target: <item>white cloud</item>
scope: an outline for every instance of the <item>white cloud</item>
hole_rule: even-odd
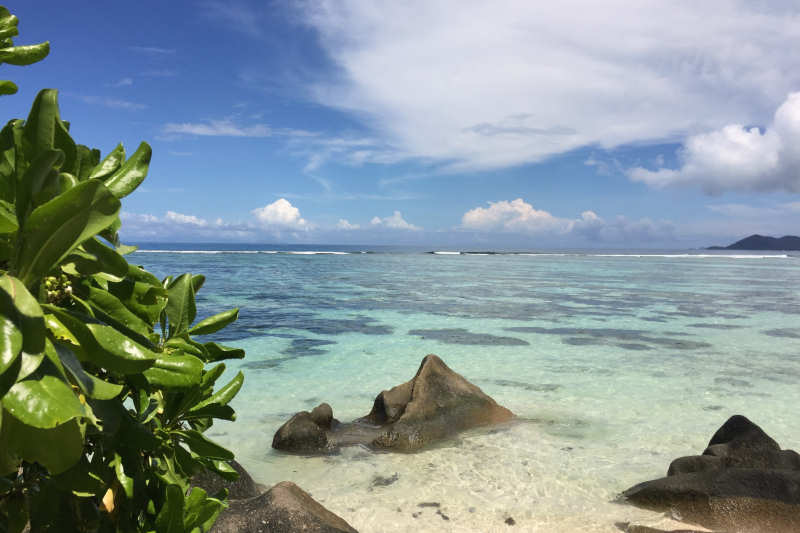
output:
[[[548,212],[534,209],[531,205],[519,198],[512,201],[489,202],[489,208],[478,207],[466,212],[462,218],[462,228],[483,231],[504,231],[526,233],[553,232],[563,232],[568,230],[569,221],[555,217]]]
[[[647,218],[633,220],[620,216],[610,221],[604,219],[591,210],[584,211],[578,218],[572,219],[557,217],[547,211],[535,209],[532,205],[519,198],[512,201],[489,202],[489,207],[476,207],[463,214],[461,228],[486,233],[512,233],[516,234],[566,238],[571,236],[591,241],[618,242],[643,242],[651,239],[666,240],[673,238],[675,227],[667,221],[653,221]]]
[[[193,215],[187,215],[179,213],[172,211],[167,211],[164,219],[168,222],[174,222],[180,224],[184,224],[202,227],[209,225],[206,220]]]
[[[150,46],[130,46],[129,49],[131,50],[148,54],[159,55],[168,55],[173,54],[177,51],[174,49],[169,49],[160,47]]]
[[[687,139],[679,153],[680,167],[676,169],[660,168],[653,170],[638,167],[628,170],[629,178],[656,187],[679,185],[693,185],[702,187],[706,192],[713,194],[734,190],[743,191],[762,191],[783,190],[791,192],[800,192],[800,91],[790,94],[775,113],[771,124],[763,131],[756,127],[745,127],[739,124],[728,125],[717,130],[692,136]]]
[[[606,148],[639,141],[673,140],[733,123],[763,124],[787,93],[800,86],[800,74],[795,58],[800,42],[797,5],[727,0],[695,2],[563,1],[543,9],[538,2],[457,0],[449,1],[374,2],[367,0],[304,2],[301,15],[319,33],[323,47],[341,71],[338,78],[321,82],[311,88],[316,99],[325,105],[358,113],[386,142],[405,155],[449,163],[453,169],[487,169],[531,162],[581,146],[596,145]]]
[[[147,105],[126,100],[113,98],[94,96],[90,95],[79,96],[83,102],[93,105],[99,105],[114,109],[138,110],[147,109]]]
[[[129,77],[125,77],[113,83],[109,84],[110,87],[117,88],[129,86],[133,85],[133,78]]]
[[[268,126],[264,124],[257,124],[248,126],[238,125],[229,119],[222,120],[213,120],[203,123],[168,123],[163,126],[163,133],[168,134],[185,134],[203,136],[258,137],[268,137],[272,135],[272,129]]]
[[[356,230],[360,228],[360,225],[351,223],[345,219],[339,219],[336,225],[336,228],[342,230]]]
[[[272,203],[260,208],[254,209],[252,213],[260,224],[266,227],[272,227],[280,229],[295,230],[309,230],[314,226],[301,217],[299,209],[292,205],[286,198],[281,198]]]
[[[395,210],[391,216],[383,218],[376,216],[369,222],[373,226],[378,226],[393,229],[397,229],[417,231],[422,229],[422,228],[407,222],[402,216],[400,211]]]

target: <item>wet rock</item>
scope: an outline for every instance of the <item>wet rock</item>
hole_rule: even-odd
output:
[[[276,449],[298,453],[322,453],[329,449],[328,437],[326,432],[327,428],[318,425],[310,412],[302,411],[295,414],[292,418],[279,428],[273,438],[272,447]]]
[[[300,531],[311,533],[358,533],[347,522],[324,507],[293,483],[285,481],[276,485],[262,495],[247,499],[230,501],[228,508],[223,511],[209,533],[292,533]]]
[[[333,414],[331,406],[325,402],[315,407],[311,412],[311,417],[315,424],[324,429],[330,429],[333,419]]]
[[[510,526],[512,526],[516,524],[516,521],[512,518],[514,517],[509,517],[505,519],[504,523]]]
[[[670,464],[666,477],[638,484],[623,493],[623,497],[632,504],[659,512],[668,511],[686,521],[710,528],[755,533],[784,533],[800,531],[800,455],[791,450],[781,450],[779,445],[759,427],[742,415],[732,417],[714,434],[702,455],[678,458]],[[637,529],[642,533],[649,530]]]
[[[399,478],[399,474],[395,472],[395,474],[389,477],[377,476],[374,477],[371,483],[371,487],[388,486],[396,482]]]
[[[414,451],[459,432],[476,427],[508,421],[514,416],[509,410],[499,405],[476,386],[452,370],[437,355],[428,355],[423,360],[415,376],[410,381],[381,392],[374,400],[372,410],[365,416],[350,423],[339,424],[332,416],[331,407],[324,403],[310,413],[304,411],[296,414],[275,433],[273,448],[298,453],[328,453],[342,446],[361,445],[373,448],[396,451]]]
[[[257,496],[263,491],[260,485],[255,483],[251,476],[248,473],[237,461],[233,460],[229,462],[231,467],[238,472],[239,476],[237,480],[227,480],[214,472],[205,470],[193,477],[191,481],[191,485],[204,489],[208,494],[212,496],[224,488],[228,490],[228,499],[243,499]]]

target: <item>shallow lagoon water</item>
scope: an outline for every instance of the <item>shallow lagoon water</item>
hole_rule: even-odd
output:
[[[701,452],[713,432],[732,414],[745,414],[786,448],[800,446],[800,422],[791,414],[800,397],[800,258],[770,254],[721,257],[717,254],[595,252],[522,255],[474,255],[406,253],[289,254],[314,249],[262,249],[281,253],[207,253],[137,252],[131,259],[160,275],[199,271],[208,277],[198,299],[199,317],[228,307],[241,307],[240,320],[214,339],[247,349],[247,359],[229,363],[229,373],[243,369],[246,384],[234,402],[239,421],[214,425],[209,435],[231,448],[257,480],[267,485],[291,479],[363,533],[398,531],[617,531],[613,523],[627,520],[654,526],[671,524],[670,518],[612,502],[620,491],[636,483],[664,475],[672,458]],[[329,457],[298,457],[271,450],[273,432],[293,413],[328,401],[338,419],[345,421],[368,413],[377,392],[410,379],[426,353],[434,353],[518,416],[507,426],[472,431],[424,452],[413,454],[374,453],[357,447]],[[356,251],[336,247],[320,251]]]

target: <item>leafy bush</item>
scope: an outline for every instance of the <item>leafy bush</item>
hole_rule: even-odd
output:
[[[204,276],[187,274],[162,280],[124,258],[133,248],[120,245],[118,238],[120,199],[131,193],[147,175],[152,149],[144,142],[128,159],[121,144],[101,160],[99,150],[76,144],[59,115],[56,90],[40,91],[26,120],[11,120],[0,132],[0,532],[19,532],[29,521],[32,531],[119,531],[206,532],[225,505],[226,493],[211,495],[189,485],[191,477],[204,468],[232,480],[238,475],[228,464],[234,454],[203,436],[215,419],[234,420],[235,414],[229,403],[243,384],[241,372],[215,392],[214,386],[226,367],[220,360],[244,357],[242,350],[193,339],[222,329],[237,318],[238,310],[225,311],[196,323],[195,293],[203,286]],[[16,34],[16,18],[0,7],[0,39]]]
[[[29,65],[45,58],[49,53],[49,42],[24,46],[14,46],[12,38],[18,34],[18,18],[10,13],[5,7],[0,6],[0,64],[21,65]],[[18,90],[16,84],[8,80],[0,80],[0,95],[15,94]]]

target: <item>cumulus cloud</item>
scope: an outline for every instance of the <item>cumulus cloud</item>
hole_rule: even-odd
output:
[[[687,139],[679,153],[680,166],[676,169],[662,168],[651,170],[640,167],[631,169],[628,173],[631,179],[659,188],[674,185],[695,185],[712,194],[728,191],[767,191],[782,190],[795,193],[800,191],[800,91],[790,94],[776,112],[770,125],[763,131],[756,127],[746,127],[739,124],[727,125],[717,130],[692,136]]]
[[[167,240],[182,242],[193,240],[218,241],[231,238],[241,240],[252,239],[257,233],[257,228],[250,225],[225,222],[220,218],[210,221],[195,215],[188,215],[173,211],[168,211],[162,216],[144,213],[134,213],[123,211],[120,215],[122,222],[121,234],[127,239],[140,240],[152,240],[156,241]]]
[[[422,228],[407,222],[402,216],[400,211],[395,210],[391,216],[383,218],[376,216],[372,219],[370,223],[372,226],[376,226],[394,229],[410,230],[414,231],[421,230]]]
[[[666,221],[653,221],[647,218],[631,220],[621,215],[612,220],[606,220],[590,210],[582,212],[580,216],[574,219],[557,217],[544,210],[538,210],[520,198],[510,201],[488,202],[489,207],[476,207],[463,214],[461,228],[488,233],[514,233],[526,235],[558,237],[577,237],[585,240],[615,242],[646,241],[653,238],[661,240],[672,238],[675,231],[674,225]]]
[[[355,230],[360,228],[360,224],[351,224],[348,220],[344,219],[339,219],[336,225],[337,230],[338,229],[347,231],[351,230]]]
[[[568,229],[569,221],[557,218],[546,211],[537,210],[531,205],[519,198],[512,201],[489,202],[489,208],[477,207],[465,213],[462,218],[462,226],[467,229],[471,229],[483,231],[503,231],[527,233],[552,232],[562,232]]]
[[[318,32],[322,46],[342,74],[311,86],[315,98],[325,105],[359,114],[402,154],[447,163],[455,170],[496,168],[535,161],[582,146],[593,145],[608,148],[632,142],[674,140],[734,123],[763,125],[786,94],[800,86],[800,69],[796,68],[795,50],[800,46],[797,5],[736,0],[711,0],[700,2],[593,2],[566,0],[542,9],[540,3],[515,1],[483,2],[470,0],[381,2],[379,7],[369,0],[302,2],[301,17]]]
[[[258,222],[263,226],[281,229],[296,230],[309,230],[314,226],[300,216],[300,210],[283,197],[274,202],[263,207],[252,210],[252,213]]]

